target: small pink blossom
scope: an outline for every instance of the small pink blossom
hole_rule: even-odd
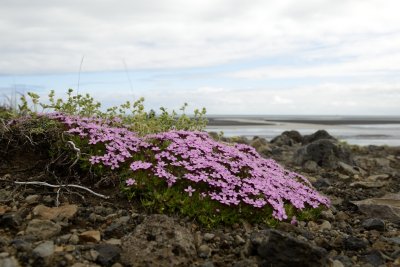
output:
[[[192,196],[193,192],[197,191],[190,186],[187,187],[189,188],[184,189],[185,193],[186,191],[190,197]]]
[[[297,225],[298,223],[296,216],[293,216],[290,223],[293,225]]]
[[[130,178],[127,180],[126,181],[127,186],[131,186],[136,184],[136,181],[134,179]]]

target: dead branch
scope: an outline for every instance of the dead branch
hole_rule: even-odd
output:
[[[81,156],[81,150],[78,148],[76,146],[72,141],[68,141],[67,144],[69,144],[76,153],[76,158],[75,160],[69,168],[70,169],[76,164]]]
[[[15,184],[24,185],[39,185],[46,186],[54,188],[76,188],[80,189],[85,190],[94,195],[105,199],[109,199],[111,197],[97,193],[86,187],[74,184],[56,185],[50,184],[46,182],[34,181],[26,182],[22,182],[14,181]]]

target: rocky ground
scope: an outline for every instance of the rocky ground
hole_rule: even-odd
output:
[[[12,181],[24,181],[41,180],[44,175],[43,168],[33,155],[26,155],[14,160],[0,162],[0,267],[31,266],[190,266],[214,267],[221,266],[336,266],[400,266],[400,147],[355,147],[340,143],[323,130],[309,136],[301,136],[297,131],[286,132],[269,142],[260,138],[249,140],[239,138],[234,141],[251,144],[263,155],[274,158],[283,165],[308,177],[313,186],[332,200],[332,207],[322,213],[321,218],[308,222],[299,221],[297,225],[282,223],[275,229],[269,229],[263,225],[251,225],[244,221],[240,224],[212,229],[204,229],[191,219],[144,213],[138,205],[129,202],[112,187],[94,189],[112,198],[105,200],[81,190],[67,190],[35,185],[15,185]]]

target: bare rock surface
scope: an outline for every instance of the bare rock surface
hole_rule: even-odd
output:
[[[190,266],[196,256],[196,250],[192,234],[189,230],[181,225],[171,218],[165,215],[151,215],[144,220],[141,224],[137,226],[134,232],[122,238],[122,250],[121,259],[124,264],[132,266]]]

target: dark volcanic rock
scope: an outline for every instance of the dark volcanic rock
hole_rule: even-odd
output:
[[[346,147],[341,145],[334,140],[326,139],[322,139],[313,142],[298,149],[294,155],[293,160],[296,164],[301,165],[310,160],[315,162],[321,167],[332,169],[336,169],[338,165],[338,162],[344,162],[350,164],[352,163],[352,156],[350,150]]]
[[[362,259],[364,262],[369,264],[375,267],[381,266],[385,264],[385,261],[382,255],[379,251],[375,250],[372,250],[372,251],[362,257]]]
[[[17,228],[21,225],[22,219],[18,212],[13,212],[11,213],[7,213],[3,215],[0,219],[0,224],[4,227]]]
[[[121,257],[122,263],[131,266],[190,266],[197,253],[195,248],[194,241],[192,234],[188,229],[180,225],[170,217],[163,215],[152,215],[144,219],[141,224],[136,227],[133,233],[122,238],[122,252]]]
[[[346,249],[351,250],[357,251],[358,250],[365,249],[367,246],[366,242],[363,240],[359,238],[352,236],[350,236],[344,240],[343,244]]]
[[[285,131],[280,135],[272,139],[271,142],[272,143],[279,146],[285,145],[292,146],[297,143],[302,143],[303,139],[302,135],[297,131],[293,130],[291,131]]]
[[[318,131],[310,135],[305,135],[302,139],[302,143],[304,144],[308,144],[319,140],[326,139],[337,140],[332,136],[325,130],[318,130]]]
[[[96,260],[96,262],[100,263],[102,267],[103,266],[110,266],[118,260],[120,256],[121,250],[118,246],[109,244],[98,244],[100,245],[96,245],[95,249],[99,254]]]
[[[261,258],[265,260],[265,263],[269,266],[327,266],[327,253],[325,249],[315,246],[303,241],[296,239],[276,230],[266,230],[261,232],[256,232],[251,235],[251,241],[253,248]]]
[[[385,229],[385,224],[383,220],[376,218],[371,218],[364,221],[363,220],[362,226],[367,230],[373,230],[384,231]]]

